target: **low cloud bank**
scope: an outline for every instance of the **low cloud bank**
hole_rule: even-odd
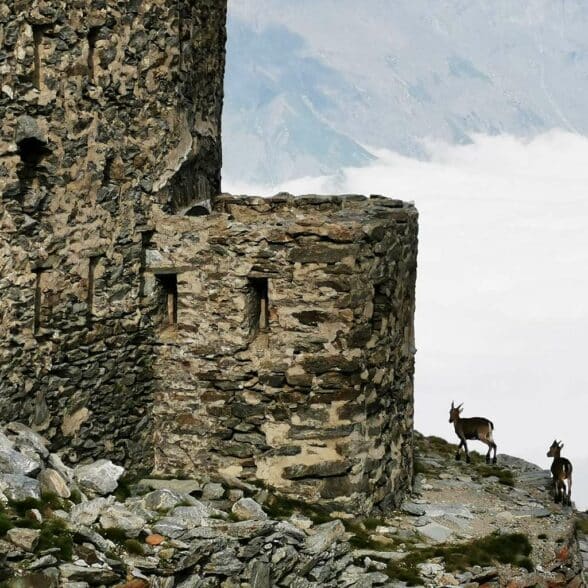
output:
[[[588,509],[588,450],[584,437],[585,419],[588,414],[588,373],[586,369],[588,346],[588,137],[554,130],[528,141],[510,136],[477,136],[471,144],[459,146],[432,142],[426,144],[429,161],[414,160],[386,150],[370,149],[379,159],[368,167],[347,169],[337,176],[299,179],[271,189],[229,182],[223,188],[234,193],[274,193],[281,190],[297,193],[376,193],[415,201],[420,213],[420,244],[417,292],[417,338],[416,425],[422,432],[452,438],[453,433],[447,421],[450,401],[464,402],[464,416],[487,416],[493,420],[499,451],[522,456],[547,468],[550,464],[545,454],[554,437],[565,441],[564,454],[577,463],[574,495],[580,507]],[[471,448],[484,449],[477,442]]]

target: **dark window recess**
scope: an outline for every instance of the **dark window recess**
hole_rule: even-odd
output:
[[[256,330],[261,332],[269,330],[269,299],[268,278],[250,278],[249,281],[253,291],[254,300],[253,309],[254,315],[253,317]]]
[[[43,270],[37,269],[35,272],[35,282],[34,305],[34,316],[33,329],[34,335],[38,333],[40,329],[41,318],[42,296],[42,278]]]
[[[173,325],[177,324],[178,312],[178,299],[177,274],[157,274],[156,276],[161,287],[165,309],[164,315],[168,325]]]
[[[26,137],[19,141],[18,146],[18,153],[23,163],[28,166],[33,167],[39,164],[50,152],[45,142],[35,137]]]
[[[206,216],[210,214],[210,211],[204,206],[197,205],[190,208],[190,209],[186,211],[185,216],[189,216],[193,217],[200,216]]]
[[[95,51],[96,43],[100,29],[99,27],[90,27],[87,38],[88,42],[88,49],[87,62],[89,79],[94,81],[95,71]]]

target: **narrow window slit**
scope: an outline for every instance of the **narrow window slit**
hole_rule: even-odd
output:
[[[38,333],[40,329],[41,318],[42,296],[42,278],[43,270],[39,269],[34,270],[35,274],[35,282],[34,305],[34,314],[33,329],[34,335]]]
[[[157,274],[156,276],[162,289],[165,305],[165,317],[168,325],[172,326],[177,324],[178,314],[178,299],[177,274]]]
[[[90,27],[87,37],[88,45],[87,65],[89,74],[89,79],[94,81],[95,73],[95,53],[96,41],[97,41],[100,28],[98,27]]]
[[[257,332],[267,332],[269,329],[269,289],[268,278],[264,277],[260,278],[248,278],[253,291],[254,298],[253,311],[256,315],[252,317]]]
[[[94,308],[95,278],[95,271],[99,261],[100,256],[91,256],[89,259],[88,271],[87,286],[87,296],[86,300],[87,306],[87,312],[88,320],[91,321]]]
[[[41,47],[43,40],[44,27],[41,25],[32,25],[33,35],[33,42],[34,46],[33,50],[34,54],[33,67],[33,83],[35,88],[39,90],[41,89]]]

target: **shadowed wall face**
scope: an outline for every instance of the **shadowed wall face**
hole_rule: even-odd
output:
[[[157,381],[154,407],[155,473],[167,475],[222,474],[261,481],[305,501],[331,503],[334,508],[366,513],[383,500],[397,506],[410,485],[412,466],[414,339],[413,326],[417,239],[417,213],[413,206],[384,198],[299,196],[282,195],[267,199],[223,196],[217,199],[211,216],[155,218],[155,229],[146,253],[145,296],[153,309],[159,305],[159,339],[153,369]],[[161,283],[175,283],[172,293],[175,321],[167,297],[159,295]]]
[[[30,423],[51,438],[55,448],[63,447],[71,461],[104,455],[128,464],[151,465],[153,451],[151,437],[153,315],[143,300],[144,245],[149,241],[145,231],[155,210],[176,214],[197,206],[208,208],[211,197],[220,191],[220,124],[224,59],[226,3],[218,0],[156,0],[149,2],[107,2],[51,0],[42,3],[0,0],[1,110],[3,117],[0,133],[0,413],[4,420],[18,419]]]

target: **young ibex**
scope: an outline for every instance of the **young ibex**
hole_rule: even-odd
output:
[[[563,505],[571,506],[572,470],[572,463],[566,458],[560,457],[560,452],[564,445],[556,440],[554,440],[547,454],[547,457],[553,457],[553,461],[551,467],[551,472],[553,477],[554,493],[554,501],[557,503],[562,502]],[[567,493],[565,482],[567,479]]]
[[[496,455],[497,447],[493,439],[493,432],[494,426],[491,421],[483,417],[461,418],[460,415],[462,411],[463,402],[456,408],[452,400],[449,422],[454,424],[455,431],[460,440],[456,456],[456,460],[460,460],[461,456],[461,447],[463,446],[465,453],[467,464],[470,460],[466,440],[480,440],[489,447],[485,462],[490,463],[490,456],[493,449],[494,453],[492,463],[496,463],[497,460]]]

